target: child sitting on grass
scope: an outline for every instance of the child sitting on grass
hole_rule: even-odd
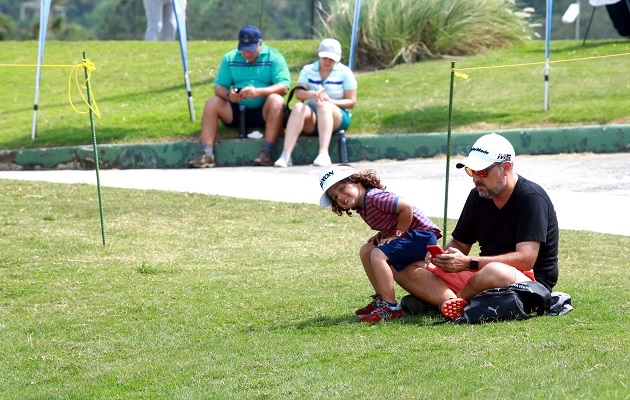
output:
[[[331,206],[333,212],[340,216],[345,212],[349,216],[353,215],[351,210],[356,211],[367,224],[378,233],[370,238],[360,249],[360,257],[367,276],[375,291],[370,304],[355,311],[362,322],[375,322],[403,317],[403,311],[395,296],[392,267],[400,271],[413,262],[424,260],[427,253],[426,245],[437,244],[437,239],[442,236],[440,229],[416,207],[406,200],[386,190],[374,170],[360,171],[347,163],[328,168],[319,175],[319,182],[323,192],[320,198],[320,206],[325,207]]]

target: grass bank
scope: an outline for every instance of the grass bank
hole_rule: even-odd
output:
[[[512,65],[507,68],[492,68],[468,71],[469,80],[456,79],[454,90],[453,130],[462,132],[488,129],[599,124],[630,122],[627,107],[630,82],[627,72],[628,57],[594,58],[630,52],[630,41],[590,41],[583,47],[579,41],[552,41],[552,60],[583,59],[579,61],[552,64],[549,83],[550,111],[543,111],[544,65],[523,65],[544,61],[544,42],[531,41],[510,49],[493,51],[478,56],[457,59],[456,68],[467,68]],[[83,50],[96,66],[92,79],[92,89],[102,115],[95,123],[99,143],[138,143],[160,141],[198,140],[201,113],[205,99],[213,94],[213,83],[222,55],[235,46],[234,42],[211,42],[193,41],[188,44],[189,66],[197,122],[190,121],[183,81],[183,70],[178,43],[116,42],[51,42],[46,45],[44,65],[69,65],[80,63]],[[395,67],[391,69],[357,73],[359,84],[358,101],[349,135],[442,132],[447,131],[450,75],[450,59]],[[38,139],[31,140],[35,75],[35,67],[5,67],[0,67],[0,83],[4,89],[0,101],[0,149],[10,149],[91,144],[89,117],[74,112],[68,101],[68,80],[71,67],[44,67],[42,72],[38,119]],[[313,60],[317,41],[280,41],[268,43],[284,52],[291,70],[294,84],[301,67]],[[0,42],[0,52],[9,64],[35,64],[37,59],[38,42]],[[72,99],[82,110],[86,109],[75,89]],[[235,131],[222,129],[221,137],[235,137]]]

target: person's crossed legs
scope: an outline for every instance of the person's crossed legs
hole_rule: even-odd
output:
[[[394,271],[394,278],[397,283],[415,297],[439,307],[442,312],[447,318],[456,319],[463,313],[464,308],[470,299],[483,290],[507,286],[511,284],[534,280],[531,271],[523,272],[511,266],[501,263],[489,263],[478,272],[464,271],[457,273],[450,273],[432,265],[426,268],[424,260],[410,265],[401,271]]]

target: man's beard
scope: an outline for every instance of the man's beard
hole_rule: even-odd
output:
[[[484,186],[483,187],[479,186],[477,186],[477,190],[480,196],[486,199],[492,199],[502,192],[506,185],[506,178],[504,175],[501,182],[498,186],[491,190]]]

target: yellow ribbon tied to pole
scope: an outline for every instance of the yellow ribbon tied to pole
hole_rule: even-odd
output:
[[[90,81],[92,71],[96,70],[95,65],[87,59],[83,59],[82,64],[76,64],[71,70],[68,81],[68,96],[70,104],[75,111],[80,114],[87,114],[91,110],[97,117],[101,118],[95,98],[90,87],[90,95],[92,99],[92,105],[90,105],[87,98],[83,93],[82,89],[88,90],[88,81]],[[75,82],[76,86],[84,102],[89,109],[83,112],[76,108],[72,100],[71,91],[72,93],[72,78],[74,72]],[[87,78],[83,80],[83,84],[80,84],[78,75],[80,70],[83,67],[87,72]]]

